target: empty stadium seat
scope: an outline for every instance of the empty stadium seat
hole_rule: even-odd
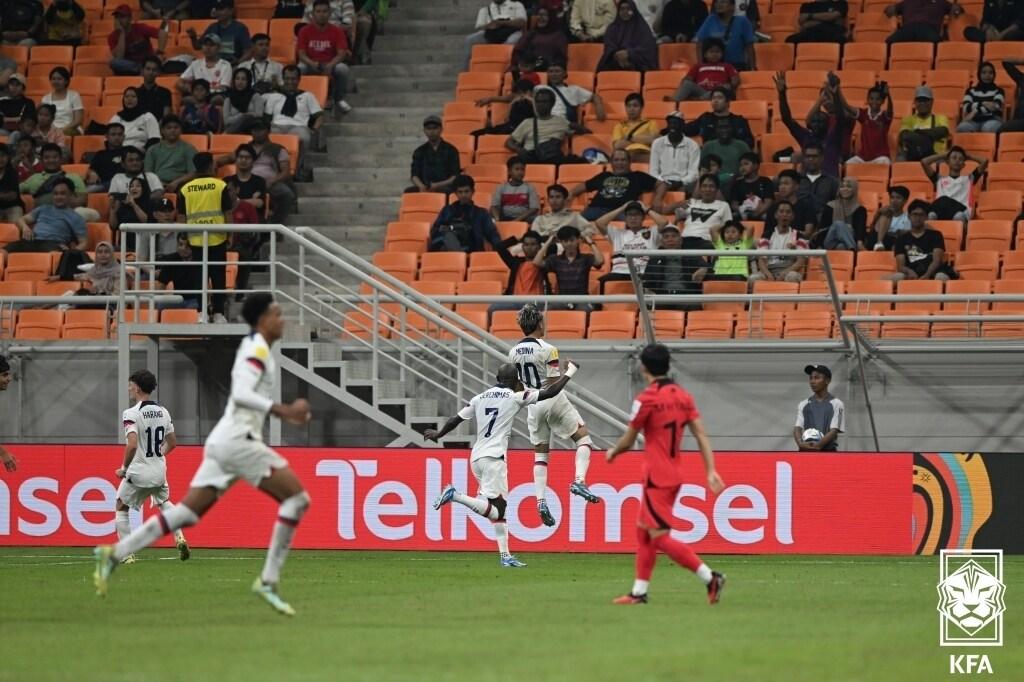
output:
[[[658,45],[659,57],[659,69],[663,71],[668,70],[673,70],[679,73],[680,79],[686,70],[672,67],[677,62],[683,62],[689,66],[693,66],[698,62],[698,58],[695,43],[663,43]]]
[[[690,339],[716,339],[731,338],[734,322],[734,313],[726,310],[700,310],[688,312],[686,317],[685,338]]]
[[[523,336],[517,320],[517,311],[496,311],[491,315],[490,333],[498,338],[506,340],[514,340],[519,341]]]
[[[40,296],[63,296],[69,292],[73,293],[81,289],[83,285],[83,282],[58,280],[56,281],[40,281],[35,283],[35,295]]]
[[[857,254],[854,276],[854,280],[869,280],[886,278],[896,272],[896,261],[893,253],[885,251],[862,251]]]
[[[40,340],[59,339],[63,320],[63,311],[46,309],[24,309],[17,312],[14,338],[22,340]]]
[[[426,281],[441,281],[452,282],[461,281],[465,278],[466,266],[466,254],[459,252],[427,252],[422,255],[420,265],[419,280]]]
[[[846,297],[851,297],[881,295],[892,295],[895,284],[890,280],[856,280],[846,283]],[[892,303],[888,301],[870,301],[862,299],[844,301],[843,308],[846,314],[870,314],[890,310]]]
[[[581,311],[559,311],[547,311],[545,318],[546,337],[553,339],[583,339],[586,328],[586,313]]]
[[[992,283],[985,280],[950,280],[945,283],[945,294],[950,295],[969,295],[974,294],[983,295],[992,293]],[[942,302],[942,310],[949,312],[974,312],[990,308],[988,302],[972,301],[951,301],[947,300]]]
[[[372,260],[372,264],[389,273],[397,276],[396,273],[400,273],[404,275],[409,279],[415,279],[417,271],[418,259],[418,254],[414,252],[378,252],[373,255]]]
[[[1002,251],[1010,249],[1013,233],[1013,223],[1008,220],[971,220],[968,224],[966,236],[966,251]]]
[[[491,251],[489,252],[475,252],[470,254],[469,258],[468,279],[476,281],[494,281],[503,287],[507,284],[509,276],[509,269],[498,253]]]
[[[796,295],[799,291],[798,283],[759,280],[754,282],[752,290],[753,295],[789,294]],[[796,306],[796,301],[771,301],[752,299],[750,309],[780,312],[794,310]],[[738,324],[742,315],[737,318]]]
[[[20,231],[17,225],[12,223],[0,223],[0,249],[12,242],[20,240]],[[2,274],[2,268],[0,268],[0,274]]]
[[[617,339],[632,339],[635,335],[637,313],[631,311],[617,310],[603,310],[592,312],[590,316],[587,338],[612,340]]]
[[[1000,279],[1024,279],[1024,250],[1019,250],[1004,252]]]
[[[961,221],[949,220],[945,221],[936,220],[927,222],[932,229],[940,232],[943,236],[946,254],[950,257],[961,249],[963,242],[963,224]]]
[[[990,190],[1009,190],[1024,191],[1024,173],[1021,172],[1021,167],[1020,163],[1000,160],[989,164],[986,184],[986,188]]]
[[[421,254],[426,251],[431,226],[430,222],[412,221],[395,221],[388,224],[385,235],[384,249],[388,251],[409,252]]]
[[[470,61],[470,71],[483,71],[503,73],[509,68],[514,45],[496,44],[486,44],[484,45],[474,45]]]
[[[568,51],[566,68],[570,72],[595,72],[604,50],[603,44],[599,43],[577,43],[568,45]]]
[[[835,70],[839,68],[840,47],[839,43],[801,43],[797,45],[794,66],[795,70]]]
[[[992,251],[975,250],[977,251],[962,251],[957,254],[954,266],[960,277],[964,279],[997,280],[999,271],[999,252]]]
[[[492,163],[505,164],[508,158],[515,154],[504,145],[508,139],[509,135],[484,135],[478,138],[476,150],[474,157],[475,163]]]
[[[833,314],[826,310],[799,310],[786,312],[782,336],[787,339],[816,339],[831,338],[833,326]]]
[[[1003,279],[992,282],[992,293],[1002,295],[1024,295],[1024,280],[1018,279]],[[1005,313],[1014,312],[1024,312],[1024,301],[993,301],[991,307],[992,311],[997,311]]]
[[[167,309],[160,311],[159,317],[162,324],[199,324],[199,311],[188,309]]]
[[[799,284],[799,294],[827,295],[831,296],[831,290],[827,281],[821,280],[806,280]],[[831,300],[819,302],[813,301],[801,301],[797,303],[797,311],[834,311],[835,307]],[[837,294],[841,296],[846,292],[846,281],[836,281]]]
[[[456,283],[456,294],[460,296],[501,296],[504,288],[503,283],[491,280],[478,280],[476,281],[465,281]],[[491,304],[484,302],[458,302],[455,307],[456,312],[460,314],[470,311],[487,311]]]
[[[829,251],[827,255],[834,279],[838,282],[850,280],[853,276],[854,270],[854,251]],[[825,280],[823,260],[817,257],[808,259],[806,280]]]
[[[972,73],[976,71],[981,60],[981,44],[977,43],[957,40],[938,42],[935,57],[935,68],[947,70],[965,70]]]
[[[932,43],[922,42],[891,43],[889,50],[889,60],[888,69],[894,71],[902,71],[907,70],[926,71],[932,69],[935,47]]]
[[[755,43],[754,48],[756,61],[759,71],[788,71],[794,68],[795,51],[794,45],[780,41],[768,43]]]
[[[941,295],[944,290],[942,281],[932,280],[904,280],[896,283],[896,294],[901,295]],[[927,310],[932,311],[941,309],[941,301],[895,301],[895,311],[920,310]]]
[[[445,195],[437,193],[409,193],[402,195],[399,213],[399,220],[404,221],[426,222],[432,225],[445,205]]]
[[[659,309],[652,311],[652,324],[655,331],[656,337],[659,341],[676,340],[680,339],[683,335],[685,320],[685,312],[681,311]]]
[[[108,315],[106,310],[77,309],[68,309],[64,314],[61,336],[65,339],[108,339]]]
[[[772,338],[777,339],[782,337],[784,319],[782,311],[757,311],[753,310],[737,315],[733,338],[740,339]]]
[[[842,63],[843,70],[864,70],[876,72],[886,70],[887,45],[883,42],[872,42],[859,40],[845,45]],[[842,83],[845,91],[846,84],[844,80]]]
[[[1015,221],[1021,215],[1022,201],[1022,192],[1015,190],[987,190],[979,194],[976,206],[976,214],[979,219],[988,220]]]
[[[607,295],[630,295],[635,296],[636,292],[633,285],[632,281],[610,281],[605,283],[604,292]],[[621,310],[634,312],[638,310],[638,303],[634,301],[626,303],[607,303],[602,305],[604,310]]]
[[[604,71],[597,74],[596,82],[597,92],[603,99],[614,102],[624,101],[625,97],[630,94],[641,90],[641,76],[639,72],[631,71]]]
[[[9,281],[27,280],[32,281],[45,280],[52,272],[52,256],[48,253],[9,253],[5,267],[5,279]]]
[[[455,94],[455,100],[474,102],[479,99],[498,95],[502,84],[501,73],[486,72],[461,72],[458,77]]]

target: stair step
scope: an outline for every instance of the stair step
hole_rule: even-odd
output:
[[[403,49],[399,47],[394,49],[384,48],[378,48],[373,51],[373,65],[420,64],[434,63],[447,65],[452,68],[452,73],[458,73],[461,69],[461,62],[464,57],[464,49],[462,45],[448,47],[434,48],[424,51]]]
[[[449,61],[437,62],[430,62],[419,61],[401,64],[382,64],[376,63],[370,66],[358,66],[352,67],[352,74],[358,79],[369,79],[371,87],[374,79],[381,78],[398,77],[419,79],[424,78],[447,78],[453,85],[456,79],[456,73]]]
[[[346,197],[383,198],[394,199],[398,195],[410,184],[407,177],[404,183],[352,182],[329,182],[324,184],[299,186],[299,197]]]
[[[452,92],[450,88],[445,92],[415,92],[408,90],[397,92],[363,92],[349,96],[345,99],[354,107],[359,108],[365,106],[402,108],[412,106],[422,107],[427,106],[433,107],[435,112],[440,112],[446,102],[453,99]]]
[[[371,379],[372,367],[371,363],[367,361],[360,362],[356,361],[343,361],[342,368],[345,374],[347,381],[355,381],[353,380],[367,381]]]
[[[398,400],[407,400],[405,383],[400,381],[380,380],[375,381],[375,394],[378,404],[399,404]]]
[[[358,94],[368,93],[424,93],[435,96],[442,92],[450,98],[456,83],[455,76],[421,77],[399,76],[379,76],[375,74],[367,74],[368,78],[357,73]]]

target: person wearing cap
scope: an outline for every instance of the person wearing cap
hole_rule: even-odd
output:
[[[684,132],[685,122],[682,114],[676,110],[668,114],[666,118],[667,129],[666,134],[654,140],[651,145],[650,164],[650,175],[665,184],[667,190],[691,193],[698,177],[701,151],[700,146],[693,140],[687,137]]]
[[[218,0],[213,8],[213,17],[217,20],[206,28],[201,39],[194,28],[190,27],[187,31],[192,43],[193,49],[202,49],[202,40],[209,36],[216,36],[220,40],[218,56],[234,65],[250,58],[252,49],[252,41],[247,27],[235,19],[235,10],[233,0]]]
[[[29,47],[36,45],[39,32],[42,27],[44,14],[43,4],[38,0],[3,0],[0,4],[0,43],[10,45],[19,45]]]
[[[298,66],[303,74],[318,74],[327,75],[331,80],[336,116],[351,111],[351,107],[345,100],[350,72],[347,62],[352,56],[351,44],[347,33],[339,27],[329,23],[330,11],[330,4],[328,0],[314,0],[312,17],[314,22],[303,27],[297,35],[297,46]]]
[[[615,125],[612,131],[612,149],[624,149],[629,152],[631,161],[637,163],[648,163],[650,159],[651,144],[659,134],[659,129],[654,121],[643,116],[644,100],[640,93],[634,92],[626,96],[625,101],[626,118]]]
[[[916,89],[913,109],[912,113],[902,118],[898,140],[899,152],[898,160],[918,161],[932,154],[943,154],[947,151],[950,134],[950,125],[947,115],[933,113],[934,97],[932,89],[927,86],[921,86]]]
[[[610,272],[600,278],[601,286],[601,293],[604,293],[604,285],[609,281],[623,281],[631,279],[629,264],[623,252],[635,250],[656,250],[659,244],[659,233],[668,223],[664,217],[637,201],[632,201],[603,215],[594,222],[595,228],[609,239],[613,252]],[[632,260],[638,272],[642,274],[648,261],[647,257],[639,257]],[[621,217],[624,221],[624,227],[611,226],[612,221],[617,221]],[[654,223],[653,227],[643,224],[648,217]]]
[[[901,16],[901,27],[885,39],[888,44],[904,42],[926,42],[937,43],[943,39],[945,18],[948,14],[952,19],[963,14],[963,8],[954,1],[944,0],[901,0],[900,2],[886,6],[884,12],[887,17]]]
[[[411,180],[413,185],[407,188],[404,192],[450,192],[454,181],[462,166],[458,149],[442,138],[442,119],[436,115],[429,115],[423,121],[423,130],[427,141],[413,151],[411,166]]]
[[[207,152],[200,152],[193,158],[195,178],[181,185],[176,204],[184,214],[186,223],[190,225],[220,225],[230,222],[234,204],[227,182],[215,176],[215,166],[213,156]],[[212,231],[206,233],[208,270],[213,289],[222,291],[212,294],[212,314],[215,322],[223,322],[226,309],[227,296],[223,291],[226,287],[226,266],[228,233]],[[188,232],[188,242],[201,260],[204,237],[204,232]]]
[[[25,96],[26,78],[17,72],[8,77],[7,95],[0,99],[0,115],[3,119],[0,129],[0,137],[4,137],[17,130],[19,121],[26,114],[36,115],[36,106],[33,100]]]
[[[220,104],[226,91],[230,87],[233,71],[230,63],[219,56],[221,45],[221,38],[216,34],[206,34],[201,39],[201,46],[203,57],[192,61],[176,83],[176,87],[185,99],[190,99],[193,81],[201,79],[207,81],[210,85],[210,92],[214,104]]]
[[[838,451],[838,435],[845,432],[845,408],[843,402],[829,393],[829,387],[832,377],[831,371],[826,365],[806,365],[804,372],[808,376],[812,395],[799,403],[793,434],[798,450],[805,451]],[[821,441],[808,443],[802,440],[803,430],[815,428],[823,434]]]
[[[121,4],[114,9],[114,30],[108,35],[107,42],[112,57],[109,63],[111,70],[117,75],[135,75],[141,73],[144,61],[147,57],[163,56],[168,37],[166,20],[158,29],[146,24],[132,22],[132,8],[126,4]],[[151,40],[157,38],[157,50],[154,52]]]
[[[647,263],[642,275],[643,288],[650,294],[661,295],[698,294],[702,291],[699,279],[694,276],[706,268],[706,260],[674,255],[660,255],[651,258]],[[666,224],[660,231],[660,250],[678,250],[683,248],[681,233],[675,224]],[[691,304],[669,304],[657,303],[657,309],[683,310],[700,308]]]
[[[156,260],[163,260],[167,259],[176,253],[178,233],[174,228],[156,233]],[[178,223],[177,213],[174,202],[171,198],[165,196],[155,203],[152,211],[156,224],[173,225]],[[148,239],[142,241],[147,243]],[[139,259],[144,260],[140,255]],[[187,245],[187,236],[185,241]]]
[[[0,391],[6,391],[10,383],[12,378],[10,365],[4,356],[0,356]],[[5,470],[9,472],[15,472],[17,469],[17,461],[15,457],[1,445],[0,447],[0,461],[3,465]]]

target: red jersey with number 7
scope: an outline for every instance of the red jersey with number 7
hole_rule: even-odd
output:
[[[651,383],[633,402],[630,427],[642,431],[645,439],[643,474],[648,487],[671,487],[680,485],[683,481],[682,459],[680,455],[680,444],[687,424],[699,418],[700,414],[691,395],[671,379],[660,379]]]

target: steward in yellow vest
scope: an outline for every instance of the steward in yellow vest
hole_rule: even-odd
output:
[[[213,175],[214,167],[213,155],[207,153],[198,153],[193,160],[197,177],[179,188],[179,210],[185,214],[187,224],[223,224],[227,222],[225,214],[230,213],[232,206],[226,183]],[[219,246],[227,241],[227,232],[210,232],[208,239],[208,246]],[[202,247],[202,232],[189,232],[189,243],[194,249]]]

